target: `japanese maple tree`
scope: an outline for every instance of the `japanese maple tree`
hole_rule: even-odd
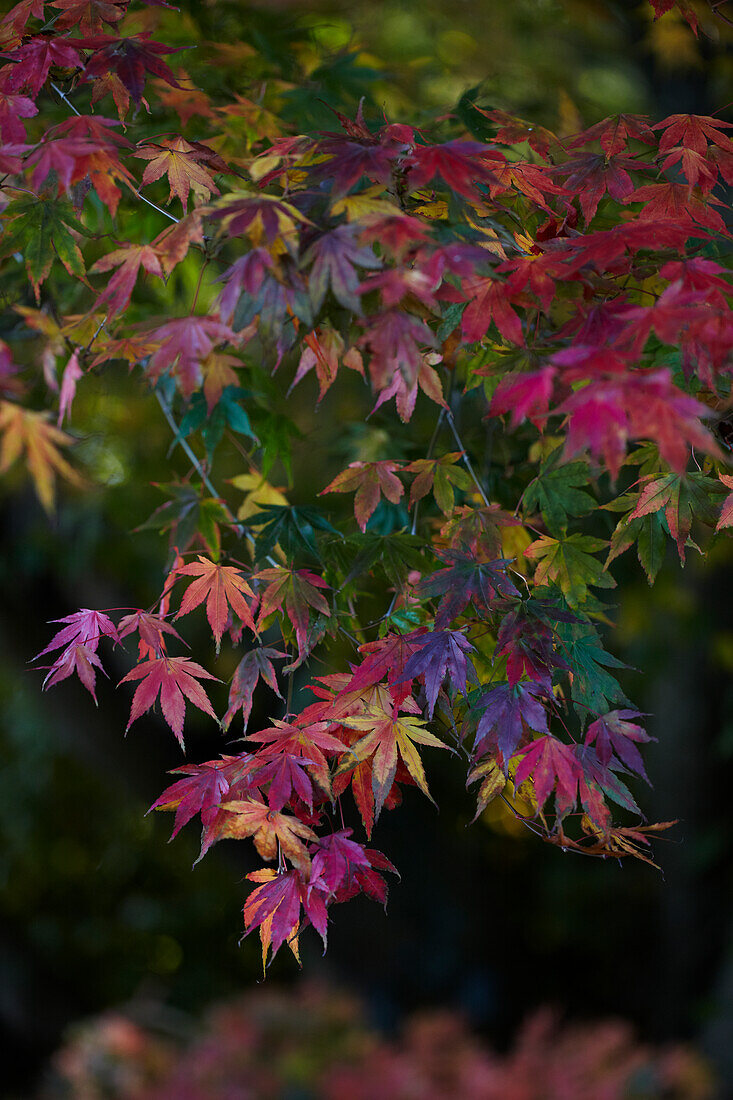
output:
[[[148,523],[168,534],[159,556],[160,590],[146,607],[73,611],[43,651],[46,688],[76,674],[94,698],[109,649],[133,638],[130,725],[155,708],[183,747],[187,701],[222,727],[222,757],[183,764],[152,808],[174,812],[174,834],[198,815],[204,853],[223,837],[251,841],[263,862],[244,905],[245,931],[260,929],[264,961],[311,924],[325,943],[331,906],[361,893],[384,903],[391,861],[370,845],[380,815],[419,793],[431,799],[430,772],[459,769],[479,813],[496,798],[550,844],[595,856],[651,858],[650,839],[668,823],[648,823],[637,801],[649,734],[623,685],[623,663],[604,647],[615,559],[633,548],[651,584],[668,551],[704,553],[732,527],[732,477],[723,425],[730,406],[731,323],[727,189],[733,182],[732,124],[719,117],[617,115],[568,136],[474,103],[469,118],[446,114],[419,129],[399,119],[333,112],[332,130],[314,132],[284,120],[279,81],[263,82],[258,99],[218,99],[192,83],[185,50],[154,38],[169,6],[158,1],[22,0],[0,20],[0,257],[6,282],[19,288],[0,348],[0,471],[24,464],[45,510],[54,511],[57,480],[82,493],[89,483],[72,456],[75,395],[88,379],[124,368],[161,411],[190,467],[184,480],[160,479],[167,498]],[[309,496],[304,470],[291,468],[300,410],[317,406],[342,387],[354,426],[350,462]],[[209,624],[213,649],[191,655],[182,636],[190,614]],[[250,719],[261,681],[283,702],[264,729]],[[183,273],[194,273],[193,296],[178,294],[173,317],[158,293]],[[227,690],[214,670],[221,653],[239,653]],[[241,455],[239,476],[218,480],[224,455]],[[287,491],[268,480],[277,463],[289,474]],[[143,233],[140,208],[154,211],[156,233]],[[692,5],[675,5],[696,30]],[[368,427],[375,411],[392,432]]]

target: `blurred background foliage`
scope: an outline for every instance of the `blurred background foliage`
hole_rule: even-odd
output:
[[[74,608],[146,606],[158,591],[167,545],[151,516],[165,498],[156,482],[185,477],[189,471],[156,405],[120,367],[87,378],[74,406],[75,453],[90,482],[84,492],[66,492],[51,523],[20,478],[6,477],[0,490],[0,564],[5,581],[0,621],[0,1011],[8,1095],[27,1092],[70,1021],[127,1002],[155,1001],[190,1014],[254,984],[259,966],[258,943],[238,944],[246,846],[223,843],[191,872],[198,839],[187,831],[168,848],[169,818],[143,816],[182,757],[160,722],[150,715],[123,741],[129,695],[103,684],[98,712],[75,684],[65,683],[47,697],[27,663],[47,642],[45,622]],[[583,860],[541,846],[510,817],[493,808],[470,830],[472,804],[454,776],[430,777],[441,812],[409,797],[397,817],[385,816],[375,840],[403,872],[392,892],[389,916],[362,899],[335,913],[327,958],[304,942],[306,971],[359,990],[372,1023],[393,1031],[405,1012],[431,1005],[459,1006],[501,1048],[528,1012],[550,1001],[580,1021],[611,1013],[632,1020],[646,1040],[695,1039],[725,1080],[733,1080],[733,879],[731,864],[733,749],[733,631],[725,610],[733,563],[722,549],[699,569],[693,557],[684,573],[670,557],[652,591],[631,559],[620,578],[615,649],[635,669],[624,681],[660,741],[647,755],[656,790],[648,806],[655,819],[683,819],[659,852],[664,872]],[[700,2],[701,37],[673,13],[652,24],[649,4],[586,0],[430,0],[406,2],[182,0],[180,13],[157,8],[132,17],[162,41],[196,48],[178,56],[196,83],[220,103],[243,97],[251,106],[230,118],[221,145],[230,158],[284,119],[297,131],[335,128],[330,107],[352,115],[362,97],[373,114],[420,125],[437,114],[476,127],[470,103],[501,108],[566,133],[618,111],[711,113],[731,98],[733,33]],[[312,392],[298,391],[288,406],[302,435],[283,442],[283,456],[268,476],[275,487],[288,488],[288,445],[305,500],[350,459],[379,451],[389,425],[377,414],[362,431],[345,438],[339,424],[354,416],[354,394],[341,382],[314,413]],[[197,270],[182,264],[167,285],[150,286],[161,314],[192,297]],[[224,749],[220,735],[192,714],[186,749],[191,760],[207,760]],[[247,457],[232,449],[217,471],[217,483],[248,473]],[[270,382],[273,399],[255,430],[281,431],[278,386]],[[157,213],[138,206],[135,232],[151,238],[161,230]],[[269,983],[291,983],[296,966],[283,955],[270,970]],[[263,696],[254,719],[266,717],[275,700]],[[118,654],[115,677],[128,669]]]

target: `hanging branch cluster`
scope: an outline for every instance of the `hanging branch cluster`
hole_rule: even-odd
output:
[[[56,477],[84,486],[64,452],[73,439],[61,427],[85,378],[124,362],[155,395],[193,467],[154,518],[169,537],[171,559],[160,599],[119,618],[86,608],[70,615],[40,657],[53,654],[44,687],[76,674],[93,696],[105,646],[136,638],[139,661],[123,679],[134,687],[128,727],[156,705],[182,746],[187,701],[216,720],[207,689],[218,677],[181,651],[180,619],[205,612],[215,645],[241,648],[221,730],[246,737],[246,750],[182,767],[153,808],[175,812],[174,835],[196,815],[203,826],[201,855],[221,838],[251,839],[267,867],[254,872],[243,915],[247,932],[259,927],[265,958],[311,923],[325,942],[329,907],[362,892],[383,903],[390,860],[355,837],[345,821],[358,816],[367,842],[382,811],[395,809],[410,786],[432,799],[425,766],[463,767],[479,812],[500,797],[544,840],[595,855],[647,858],[650,833],[631,789],[647,777],[639,748],[651,739],[615,676],[623,663],[604,649],[599,627],[610,620],[599,593],[616,586],[609,566],[633,546],[651,584],[672,541],[681,559],[732,526],[732,482],[720,425],[730,405],[731,325],[729,271],[717,260],[729,244],[724,193],[733,181],[731,124],[714,117],[618,115],[563,138],[500,111],[475,108],[472,134],[452,115],[429,131],[334,113],[333,132],[299,133],[278,118],[278,84],[218,105],[171,62],[175,49],[152,38],[156,23],[166,26],[166,5],[22,0],[0,22],[0,170],[4,173],[0,252],[8,280],[27,281],[31,294],[12,310],[11,337],[32,338],[47,382],[54,387],[57,358],[64,357],[56,421],[26,404],[33,391],[14,363],[14,341],[0,345],[0,468],[23,458],[45,509],[53,509]],[[357,375],[388,431],[363,435],[365,445],[310,505],[295,505],[266,478],[277,460],[288,469],[296,424],[274,408],[272,393],[299,387],[289,403],[302,402],[314,374],[320,401],[333,386],[352,394]],[[212,472],[217,453],[245,441],[250,467],[232,485],[247,494],[242,508],[221,498]],[[317,651],[333,671],[310,679],[310,703],[292,711],[292,676]],[[180,266],[198,271],[194,298],[171,317],[164,286]],[[248,726],[259,681],[288,702],[265,729]],[[416,403],[436,408],[432,440],[409,436]],[[143,220],[123,215],[143,204],[161,221],[157,235],[138,239]]]

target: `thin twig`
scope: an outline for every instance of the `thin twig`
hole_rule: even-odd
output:
[[[81,112],[79,112],[63,91],[56,86],[52,81],[50,87],[67,105],[75,115],[80,116]]]
[[[446,408],[445,414],[457,444],[461,450],[464,463],[485,505],[489,507],[490,503],[483,487],[468,456],[465,446],[458,432],[452,411]]]
[[[156,204],[147,198],[138,190],[131,187],[130,190],[140,199],[149,206],[175,223],[178,224],[180,220],[173,215]]]

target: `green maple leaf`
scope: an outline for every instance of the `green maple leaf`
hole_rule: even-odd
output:
[[[317,510],[310,508],[268,504],[261,506],[259,512],[249,520],[249,526],[262,527],[256,538],[255,548],[258,559],[268,557],[278,543],[289,558],[303,552],[320,561],[319,549],[315,541],[315,529],[338,535],[339,533]]]
[[[607,669],[620,669],[629,667],[604,649],[595,627],[590,623],[586,622],[559,623],[556,628],[563,655],[571,666],[571,698],[596,714],[606,713],[615,704],[631,705],[618,682]]]
[[[23,256],[28,274],[38,301],[41,286],[48,275],[55,256],[60,260],[68,272],[78,278],[83,278],[86,270],[82,254],[70,230],[90,236],[84,226],[75,218],[70,204],[57,199],[34,198],[11,203],[5,211],[5,216],[10,223],[10,228],[3,236],[0,255],[4,256],[19,253]]]
[[[664,560],[667,544],[667,538],[659,512],[631,519],[627,515],[620,520],[611,537],[608,557],[604,567],[608,568],[609,564],[636,543],[638,558],[646,574],[650,585],[654,582]]]
[[[604,540],[576,533],[556,539],[549,536],[542,536],[525,549],[525,556],[539,560],[534,578],[538,585],[552,580],[559,586],[570,607],[578,607],[588,597],[588,589],[591,585],[603,588],[614,588],[616,583],[610,575],[604,571],[604,565],[592,554],[608,544]]]
[[[719,481],[696,472],[685,474],[670,473],[648,480],[629,519],[634,520],[641,517],[663,513],[667,528],[676,543],[680,559],[684,563],[686,546],[694,517],[714,525],[717,516],[710,496],[720,494],[721,488]]]
[[[589,472],[587,464],[581,460],[559,465],[560,449],[557,449],[543,465],[538,475],[525,490],[524,501],[526,508],[530,510],[539,510],[547,527],[550,532],[559,532],[565,529],[570,516],[581,516],[593,510],[596,506],[596,500],[580,486],[586,486],[589,481]]]

